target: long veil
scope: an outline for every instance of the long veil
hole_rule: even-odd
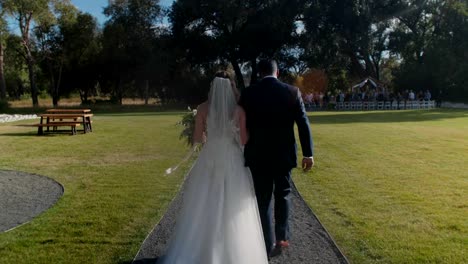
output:
[[[207,120],[207,131],[208,137],[212,138],[219,137],[225,135],[229,135],[233,130],[233,118],[234,112],[236,108],[236,98],[232,89],[231,83],[229,79],[217,77],[212,81],[208,100],[209,104],[209,108]]]
[[[252,264],[268,264],[262,230],[250,172],[244,165],[244,160],[241,150],[232,139],[234,124],[233,120],[236,109],[236,98],[232,89],[230,80],[218,77],[212,81],[208,99],[207,134],[207,142],[202,149],[194,165],[190,171],[183,192],[183,201],[166,255],[161,257],[158,264],[235,264],[239,263]]]

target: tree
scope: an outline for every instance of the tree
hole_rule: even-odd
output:
[[[88,42],[80,43],[81,39],[80,38],[65,40],[66,29],[78,24],[78,10],[68,1],[56,1],[51,14],[53,19],[41,22],[37,24],[33,31],[37,46],[38,53],[37,60],[43,71],[48,77],[49,94],[52,96],[53,104],[56,108],[60,99],[62,76],[64,67],[67,62],[67,57],[71,55],[72,51],[66,47],[72,45],[88,45]]]
[[[121,103],[125,91],[138,86],[146,86],[152,74],[150,66],[154,55],[154,42],[158,31],[158,23],[162,22],[162,10],[159,5],[159,1],[151,0],[119,0],[111,2],[109,6],[105,8],[104,12],[109,18],[105,26],[103,34],[103,59],[106,65],[111,65],[105,73],[107,83],[111,83],[113,94],[116,99]]]
[[[393,52],[399,53],[403,61],[400,68],[395,73],[395,85],[402,90],[414,87],[411,89],[430,90],[436,97],[458,101],[467,101],[468,95],[466,71],[468,71],[467,56],[466,50],[468,46],[468,2],[464,0],[453,0],[447,1],[435,0],[433,1],[410,1],[408,5],[414,7],[399,16],[395,31],[392,35],[391,47]]]
[[[5,69],[5,78],[6,82],[7,92],[10,98],[19,99],[21,95],[25,94],[25,85],[28,81],[27,67],[25,63],[23,51],[22,41],[21,37],[10,33],[6,38],[5,42],[6,46],[4,60],[6,66]]]
[[[361,1],[333,0],[320,0],[312,2],[304,12],[304,22],[306,31],[305,56],[311,66],[321,66],[325,68],[333,68],[333,65],[344,65],[349,68],[351,74],[360,78],[371,76],[379,80],[380,76],[382,59],[387,55],[389,36],[391,29],[392,19],[405,8],[399,0],[374,1],[370,0]]]
[[[28,68],[32,100],[34,106],[38,106],[38,89],[36,83],[36,78],[34,68],[36,61],[33,54],[34,46],[31,39],[31,27],[33,26],[33,22],[49,21],[51,14],[48,6],[53,2],[50,0],[1,0],[0,2],[3,8],[11,15],[15,17],[18,23],[21,34],[23,47]]]
[[[89,14],[85,13],[79,13],[76,18],[75,22],[70,24],[65,24],[61,27],[63,46],[64,61],[66,62],[64,66],[64,83],[67,88],[64,92],[67,93],[78,90],[79,91],[82,102],[87,102],[90,95],[95,92],[95,88],[98,82],[100,72],[99,65],[99,55],[101,51],[100,34],[96,19]]]
[[[4,10],[1,5],[0,8],[0,100],[6,100],[6,85],[4,69],[4,55],[5,51],[6,39],[9,33],[7,28],[7,24],[5,18],[5,14]]]
[[[302,75],[297,77],[294,85],[298,87],[303,95],[314,93],[325,93],[326,89],[328,85],[328,79],[324,70],[311,69]]]
[[[96,85],[98,72],[96,65],[100,50],[100,46],[98,40],[98,28],[96,19],[89,14],[79,12],[72,6],[62,6],[62,10],[56,12],[57,16],[57,23],[50,25],[45,24],[37,27],[35,31],[35,35],[38,43],[40,57],[41,67],[48,77],[49,92],[53,99],[54,106],[57,106],[61,95],[68,94],[74,91],[80,91],[81,98],[83,102],[87,101],[88,95]]]
[[[263,2],[259,1],[223,1],[205,0],[201,1],[189,0],[179,0],[174,2],[169,17],[172,24],[172,32],[174,37],[183,50],[187,51],[186,57],[190,59],[192,63],[199,64],[210,61],[223,60],[231,63],[235,71],[239,87],[244,88],[244,81],[240,66],[244,63],[249,62],[252,68],[252,75],[251,82],[256,80],[256,62],[259,57],[271,57],[275,55],[285,46],[295,41],[294,36],[297,29],[296,22],[307,1],[297,0],[284,0]]]

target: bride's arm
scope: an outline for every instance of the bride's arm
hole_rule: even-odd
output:
[[[193,142],[194,144],[199,143],[205,143],[206,141],[206,136],[205,132],[206,128],[207,106],[207,102],[203,103],[197,107],[197,113],[195,117],[195,125],[193,137]]]
[[[248,139],[248,132],[246,126],[246,115],[244,110],[242,107],[238,106],[236,110],[236,117],[239,128],[240,137],[241,145],[245,145],[247,143]]]

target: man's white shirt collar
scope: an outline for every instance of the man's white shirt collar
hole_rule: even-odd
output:
[[[273,75],[268,75],[262,78],[263,79],[269,78],[273,78],[277,79],[277,77]]]

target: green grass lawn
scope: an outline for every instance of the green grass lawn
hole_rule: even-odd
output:
[[[310,116],[316,147],[316,167],[312,173],[305,174],[295,170],[294,179],[300,191],[352,263],[461,263],[468,258],[468,169],[468,111],[456,110],[435,110],[429,111],[378,112],[343,113],[339,112],[314,113]],[[144,238],[162,216],[169,203],[176,193],[190,164],[184,164],[183,168],[170,175],[163,175],[166,169],[176,164],[186,155],[188,148],[178,136],[181,128],[174,124],[180,120],[180,113],[101,113],[94,116],[93,133],[75,136],[57,135],[38,137],[34,128],[14,126],[35,121],[0,124],[0,169],[20,170],[49,176],[64,185],[65,194],[54,207],[27,224],[9,232],[0,234],[0,263],[126,263],[132,260]]]
[[[314,114],[310,117],[316,144],[316,167],[312,174],[305,175],[296,171],[294,179],[300,191],[352,263],[466,263],[468,256],[468,111],[457,110],[429,111],[339,113],[324,113]]]
[[[180,119],[180,114],[170,113],[134,113],[130,114],[97,114],[93,119],[93,134],[36,136],[36,128],[12,126],[12,124],[0,124],[0,168],[30,172],[48,176],[63,184],[65,191],[64,195],[54,207],[38,217],[34,221],[12,231],[0,235],[0,263],[124,263],[132,260],[144,238],[162,216],[168,204],[176,194],[187,166],[168,176],[164,175],[166,169],[178,163],[186,154],[188,149],[184,142],[178,139],[180,128],[174,124]],[[30,120],[14,124],[34,123],[38,121]]]

